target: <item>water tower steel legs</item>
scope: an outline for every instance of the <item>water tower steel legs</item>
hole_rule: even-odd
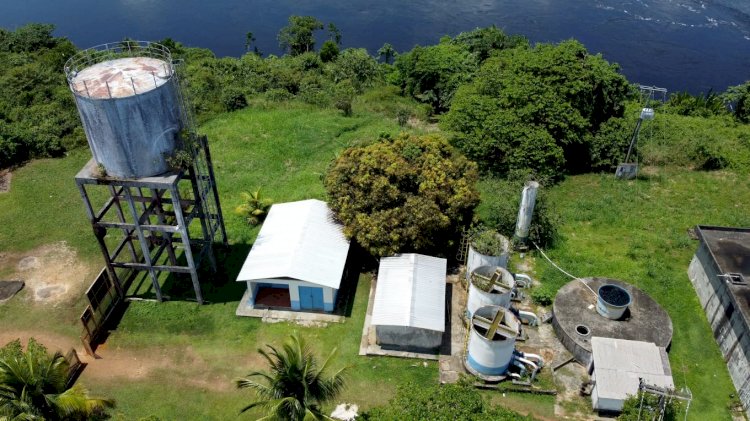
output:
[[[159,301],[165,299],[159,281],[159,272],[190,274],[196,300],[200,303],[204,302],[198,275],[199,266],[204,257],[208,258],[211,267],[215,272],[216,264],[212,249],[214,241],[227,242],[214,179],[212,173],[196,174],[194,169],[152,177],[136,179],[117,179],[98,175],[96,163],[92,160],[76,175],[76,181],[96,238],[105,260],[106,268],[121,296],[126,295],[128,274],[134,271],[146,271],[151,281],[153,292]],[[87,189],[88,185],[105,186],[108,196],[100,210],[95,211]],[[200,229],[191,236],[191,222],[199,218]],[[183,197],[179,186],[190,183],[190,188],[182,189],[192,197]],[[111,247],[114,238],[116,246]]]

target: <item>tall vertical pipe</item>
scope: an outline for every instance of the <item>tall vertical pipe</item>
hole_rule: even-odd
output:
[[[523,188],[514,237],[514,241],[517,248],[526,248],[526,243],[528,239],[530,227],[536,200],[537,192],[540,184],[535,181],[528,181]]]

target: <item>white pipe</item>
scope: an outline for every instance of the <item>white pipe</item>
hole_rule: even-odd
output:
[[[544,367],[544,360],[540,355],[529,353],[522,353],[523,358],[534,362],[540,367]]]
[[[521,376],[517,373],[508,373],[508,376],[517,380],[520,380],[521,378]]]
[[[521,375],[523,375],[527,370],[527,369],[523,364],[519,362],[517,358],[514,358],[512,362],[513,365],[517,367],[521,370]]]
[[[539,321],[538,316],[532,312],[525,311],[521,310],[519,310],[519,314],[518,316],[522,321],[526,320],[529,324],[531,326],[537,326],[539,325]]]
[[[531,371],[533,372],[538,370],[539,368],[536,364],[529,360],[524,358],[517,358],[518,361],[524,364],[529,365],[532,369]]]
[[[531,277],[526,274],[520,273],[516,273],[518,274],[514,274],[515,281],[517,287],[526,288],[531,287],[533,282]]]

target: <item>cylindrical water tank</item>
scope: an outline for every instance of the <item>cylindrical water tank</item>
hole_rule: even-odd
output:
[[[97,163],[102,166],[107,175],[122,178],[138,178],[158,175],[170,170],[166,159],[172,155],[179,143],[178,136],[182,126],[178,90],[170,53],[165,47],[154,43],[123,42],[116,44],[107,44],[82,51],[68,61],[65,67],[69,85],[76,102],[90,148]]]
[[[512,361],[515,347],[515,340],[519,330],[519,321],[508,309],[497,306],[487,306],[477,309],[472,318],[466,361],[466,365],[472,370],[482,375],[491,376],[499,376],[505,373]]]
[[[494,233],[502,244],[502,250],[496,255],[485,255],[477,251],[471,243],[469,246],[466,264],[466,278],[468,281],[473,270],[480,266],[494,266],[507,267],[510,249],[510,241],[504,236],[498,233]]]
[[[631,296],[629,292],[620,286],[612,284],[604,284],[598,288],[598,296],[596,309],[599,314],[609,319],[618,320],[622,317],[627,308],[631,302]]]
[[[513,275],[505,268],[498,266],[481,266],[472,271],[468,293],[467,310],[470,318],[478,308],[489,305],[500,306],[506,308],[510,308],[511,296],[515,283]]]

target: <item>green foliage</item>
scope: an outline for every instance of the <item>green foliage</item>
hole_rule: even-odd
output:
[[[721,95],[723,101],[730,106],[736,119],[743,123],[750,123],[750,80],[740,85],[729,87],[726,92]]]
[[[675,421],[683,419],[685,411],[685,405],[682,401],[675,399],[670,401],[653,394],[639,392],[638,395],[631,395],[625,400],[621,414],[617,418],[617,420],[624,421],[635,421],[642,420],[661,419],[665,421]],[[658,416],[663,412],[662,417]]]
[[[68,58],[76,52],[75,47],[66,39],[52,37],[53,25],[29,24],[12,31],[0,30],[0,168],[19,164],[31,158],[60,156],[67,150],[86,143],[72,97],[61,69]]]
[[[294,15],[289,17],[288,21],[288,25],[282,28],[277,37],[282,50],[294,56],[313,51],[315,43],[314,32],[318,30],[322,30],[324,27],[322,22],[312,16],[298,16]]]
[[[320,50],[320,55],[321,61],[325,63],[330,62],[335,60],[339,53],[339,49],[338,44],[331,40],[326,40],[323,44]]]
[[[372,86],[379,80],[380,74],[380,70],[376,60],[368,54],[366,50],[362,48],[354,49],[350,48],[343,51],[338,57],[335,62],[332,70],[335,81],[350,80],[358,93],[362,93],[364,89]]]
[[[334,97],[334,107],[342,111],[344,115],[348,117],[352,115],[352,103],[356,94],[356,90],[350,80],[347,79],[337,84],[335,88]]]
[[[396,59],[394,65],[397,71],[394,82],[401,88],[403,93],[431,106],[434,112],[441,112],[447,110],[458,87],[471,79],[477,67],[477,58],[467,50],[465,46],[453,44],[449,42],[442,42],[436,46],[422,47],[418,46],[409,52],[399,55]]]
[[[225,89],[222,94],[221,101],[226,111],[235,111],[244,108],[248,105],[247,100],[244,93],[240,90],[236,88],[230,87]]]
[[[45,347],[32,338],[28,342],[25,353],[19,340],[12,341],[0,349],[0,419],[19,420],[41,420],[48,419],[85,420],[105,418],[107,409],[114,407],[114,401],[107,399],[91,398],[83,387],[76,385],[70,388],[66,387],[68,376],[68,363],[60,352],[50,355]]]
[[[252,389],[259,399],[243,408],[241,413],[257,407],[263,409],[269,418],[281,420],[298,421],[309,419],[323,419],[327,417],[322,411],[321,405],[334,399],[344,388],[343,368],[329,375],[330,366],[336,353],[337,347],[319,366],[311,350],[295,332],[280,350],[271,345],[266,345],[267,350],[257,349],[269,365],[270,372],[252,371],[244,378],[235,381],[239,389]],[[255,381],[254,378],[260,378],[261,382]]]
[[[558,291],[548,285],[544,284],[536,288],[532,289],[531,294],[531,298],[534,303],[544,306],[548,306],[552,304]]]
[[[706,94],[702,94],[694,96],[686,92],[679,92],[671,94],[668,101],[662,109],[666,112],[685,116],[704,117],[727,115],[728,111],[724,102],[721,96],[710,91]]]
[[[501,407],[494,407],[484,401],[481,394],[469,384],[457,384],[434,385],[427,387],[410,384],[399,386],[396,395],[387,405],[373,408],[363,414],[363,420],[382,421],[398,421],[402,420],[419,421],[451,421],[458,420],[473,421],[496,420],[510,421],[517,420],[530,420],[534,418],[524,416]]]
[[[377,52],[379,58],[382,58],[385,64],[390,64],[393,60],[398,54],[394,47],[389,43],[384,43],[383,45]]]
[[[475,233],[471,233],[471,245],[474,250],[479,253],[488,256],[499,256],[504,252],[505,252],[508,245],[503,239],[497,231],[490,229],[480,229]]]
[[[459,33],[451,42],[455,44],[466,46],[470,52],[476,56],[480,62],[484,62],[488,58],[495,53],[502,50],[528,46],[528,40],[524,37],[520,35],[508,35],[494,25],[483,28],[477,28],[471,31]]]
[[[507,174],[519,169],[529,169],[539,176],[558,179],[565,170],[576,172],[590,169],[590,146],[587,142],[609,118],[622,116],[629,86],[616,65],[611,65],[599,55],[590,55],[579,42],[570,40],[557,45],[539,44],[533,48],[516,48],[502,51],[485,61],[473,83],[459,89],[452,106],[442,122],[445,128],[457,132],[455,144],[484,169],[497,174]]]
[[[325,186],[328,193],[330,206],[344,224],[347,237],[354,239],[373,255],[382,256],[399,252],[422,251],[445,252],[445,248],[455,237],[459,229],[471,220],[471,214],[479,199],[476,189],[477,174],[475,165],[459,154],[441,138],[436,136],[414,136],[403,133],[395,139],[384,138],[365,146],[348,148],[333,162],[325,178]]]
[[[253,226],[257,225],[264,220],[269,210],[273,203],[273,200],[262,196],[260,188],[252,192],[242,192],[240,193],[243,203],[235,208],[235,214],[244,218],[245,218],[248,224]]]
[[[482,201],[478,209],[478,213],[483,224],[499,232],[509,238],[513,237],[525,178],[521,177],[513,180],[494,178],[487,178],[481,181],[483,191],[492,192],[482,195]],[[558,227],[560,223],[560,218],[557,212],[551,206],[545,189],[542,187],[537,190],[537,195],[528,238],[543,248],[552,245],[558,237]]]

